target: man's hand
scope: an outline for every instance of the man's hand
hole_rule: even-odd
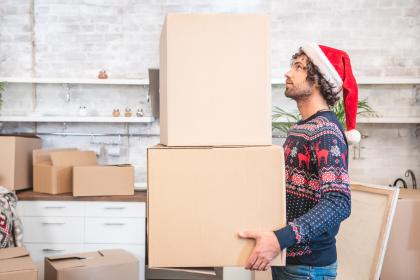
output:
[[[244,238],[248,238],[255,239],[256,243],[255,247],[245,267],[246,269],[255,270],[267,270],[270,266],[271,261],[280,253],[280,245],[277,238],[273,232],[263,232],[247,231],[245,232],[239,232],[239,237]]]

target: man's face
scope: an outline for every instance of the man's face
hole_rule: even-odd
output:
[[[311,95],[312,91],[312,87],[307,80],[307,69],[308,57],[305,55],[301,55],[292,61],[291,68],[285,75],[286,79],[286,83],[285,94],[288,97],[293,99],[297,101],[304,99]]]

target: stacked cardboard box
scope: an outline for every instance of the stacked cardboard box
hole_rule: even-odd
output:
[[[34,191],[38,192],[54,194],[73,192],[73,196],[134,195],[134,168],[130,165],[101,166],[97,164],[96,154],[92,151],[80,151],[76,149],[40,149],[33,152]]]
[[[41,148],[41,139],[32,135],[2,135],[0,138],[0,186],[3,186],[11,190],[18,190],[30,188],[32,187],[32,150]]]
[[[160,49],[160,108],[161,144],[148,149],[148,267],[189,267],[244,266],[254,246],[254,241],[239,239],[238,232],[244,230],[272,231],[285,225],[284,159],[281,147],[271,145],[270,27],[270,19],[267,15],[195,14],[168,14],[162,30]],[[273,261],[277,265],[285,264],[284,253]]]

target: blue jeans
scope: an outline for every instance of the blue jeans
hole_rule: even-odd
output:
[[[335,280],[337,275],[337,264],[336,262],[332,264],[327,266],[319,267],[303,265],[289,265],[282,267],[271,267],[272,271],[272,279],[275,280],[331,280]]]

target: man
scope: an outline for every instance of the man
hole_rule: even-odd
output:
[[[325,46],[312,44],[302,47],[293,57],[290,70],[285,74],[286,80],[285,95],[296,101],[302,120],[292,126],[284,143],[286,176],[287,226],[274,232],[239,232],[241,238],[252,238],[256,240],[256,245],[245,268],[253,270],[267,270],[271,262],[282,250],[287,248],[286,267],[272,267],[273,280],[284,279],[335,279],[337,267],[337,255],[335,243],[335,237],[338,232],[340,223],[350,215],[351,205],[348,172],[348,142],[360,142],[360,133],[355,130],[358,91],[356,82],[352,73],[349,57],[345,52]],[[346,116],[346,134],[335,115],[330,109],[339,99],[338,94],[343,91]]]

